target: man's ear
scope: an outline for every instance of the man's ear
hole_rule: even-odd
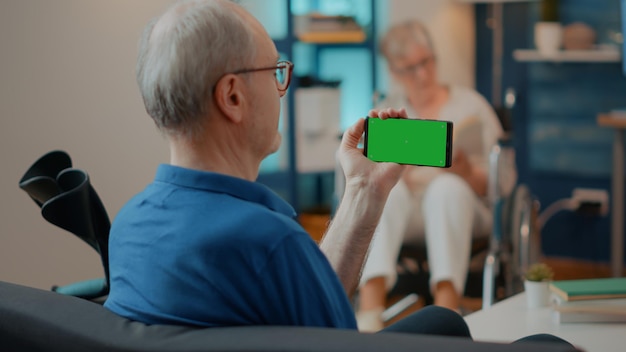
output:
[[[213,94],[215,101],[216,107],[229,119],[234,123],[238,123],[242,121],[243,117],[244,97],[243,90],[245,87],[240,77],[234,74],[227,74],[217,81]]]

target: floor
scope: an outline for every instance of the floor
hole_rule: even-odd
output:
[[[599,263],[579,260],[566,258],[546,257],[542,261],[551,266],[555,274],[555,280],[561,280],[578,279],[600,277],[611,277],[610,265],[607,263]],[[328,215],[307,214],[300,216],[300,221],[303,226],[316,242],[320,241],[328,225],[329,218]],[[468,314],[481,308],[482,304],[482,300],[478,298],[463,297],[462,302],[462,313]],[[392,319],[389,324],[420,308],[423,307],[423,302],[419,300],[403,313]],[[395,302],[392,298],[390,305]],[[626,276],[626,268],[623,275]]]
[[[580,279],[600,277],[611,277],[611,271],[609,263],[598,263],[566,258],[546,257],[541,261],[553,268],[555,275],[555,280],[563,280]],[[482,299],[469,297],[462,298],[461,309],[463,316],[481,309],[482,305]],[[389,321],[386,326],[402,318],[423,307],[423,301],[419,300],[401,314]],[[398,298],[390,300],[390,305],[394,303]],[[626,268],[623,274],[626,277]]]

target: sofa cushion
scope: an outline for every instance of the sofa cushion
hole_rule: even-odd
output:
[[[450,351],[571,351],[567,346],[538,343],[512,344],[480,343],[468,339],[393,333],[365,334],[354,331],[322,328],[259,326],[216,328],[201,328],[180,326],[148,325],[119,317],[97,303],[56,293],[0,281],[0,351],[61,351],[65,352],[80,351],[156,351],[312,351]]]

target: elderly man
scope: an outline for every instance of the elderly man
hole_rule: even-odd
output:
[[[280,325],[315,326],[356,329],[356,320],[349,299],[355,291],[368,246],[389,193],[401,176],[405,167],[392,163],[372,163],[357,146],[364,130],[364,119],[359,120],[344,134],[338,157],[346,175],[346,191],[340,207],[319,248],[295,219],[294,209],[266,187],[255,182],[261,160],[278,149],[281,137],[278,132],[279,102],[289,86],[293,64],[278,60],[278,53],[271,39],[258,21],[238,5],[226,0],[190,0],[177,3],[148,25],[144,33],[137,66],[137,78],[147,111],[169,142],[171,152],[170,163],[159,166],[154,181],[126,204],[116,217],[111,228],[109,249],[111,288],[105,306],[116,314],[149,324],[173,324],[203,326]],[[450,309],[432,306],[419,311],[386,329],[390,331],[470,337],[470,332],[462,317]],[[372,118],[407,117],[405,109],[370,111]],[[530,340],[546,340],[543,334]],[[547,340],[563,341],[550,335]]]
[[[388,195],[405,168],[399,164],[370,162],[357,146],[364,130],[364,120],[360,120],[345,133],[338,155],[346,174],[346,192],[335,218],[319,247],[296,221],[294,209],[264,186],[255,182],[261,160],[278,149],[281,139],[278,129],[280,102],[289,85],[293,64],[280,60],[274,44],[260,23],[240,6],[225,0],[197,0],[176,3],[148,25],[144,33],[137,65],[137,79],[147,111],[168,141],[171,153],[170,163],[159,166],[154,181],[126,204],[116,217],[110,233],[110,259],[111,289],[105,306],[117,314],[150,324],[177,324],[207,326],[270,325],[319,326],[356,329],[356,321],[349,299],[353,295],[370,241]],[[462,317],[451,310],[439,308],[421,311],[391,330],[470,336]],[[390,109],[370,112],[371,117],[406,117],[406,111]]]

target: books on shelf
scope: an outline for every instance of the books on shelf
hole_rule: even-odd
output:
[[[296,36],[300,41],[314,43],[358,43],[366,41],[366,34],[353,17],[349,16],[328,16],[315,13],[301,16],[296,16],[295,21],[295,28]]]
[[[598,278],[590,279],[568,280],[553,281],[550,286],[551,291],[562,300],[565,301],[591,300],[613,298],[626,298],[626,277],[619,277],[617,278]]]
[[[554,301],[554,313],[559,323],[626,323],[626,298],[603,299],[570,301],[565,301],[557,297]]]
[[[609,116],[612,118],[626,119],[626,108],[621,108],[623,109],[614,109],[609,112]]]

